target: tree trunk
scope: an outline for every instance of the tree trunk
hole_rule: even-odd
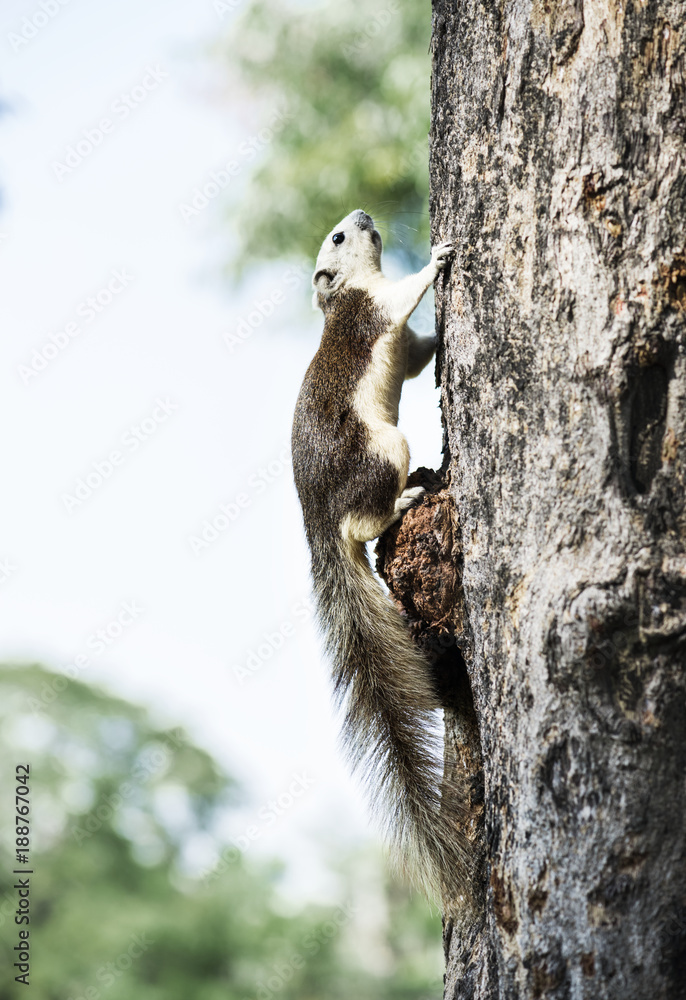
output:
[[[433,238],[453,238],[458,249],[451,273],[438,282],[439,361],[454,539],[451,557],[463,586],[441,621],[462,649],[468,679],[453,649],[452,669],[462,693],[459,707],[446,713],[447,743],[456,765],[471,771],[475,851],[485,854],[483,886],[477,878],[471,905],[450,902],[446,914],[447,998],[647,999],[686,997],[686,103],[686,29],[683,0],[518,0],[510,3],[434,0],[431,166]],[[483,805],[478,794],[480,766],[483,770]]]

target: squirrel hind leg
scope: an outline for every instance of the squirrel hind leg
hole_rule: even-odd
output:
[[[394,502],[393,508],[385,514],[361,514],[349,513],[344,519],[341,525],[341,535],[345,541],[364,542],[370,541],[380,536],[393,524],[401,518],[405,511],[420,501],[426,491],[422,486],[407,488]]]
[[[365,543],[378,537],[382,534],[399,518],[400,514],[393,509],[391,513],[385,516],[359,514],[351,513],[346,516],[341,524],[340,531],[344,541]]]
[[[401,495],[395,502],[395,520],[397,520],[405,511],[419,502],[426,492],[424,487],[418,486],[404,489]]]

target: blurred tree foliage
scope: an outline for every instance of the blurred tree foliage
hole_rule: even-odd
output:
[[[286,4],[285,0],[254,0],[233,23],[220,51],[229,75],[229,90],[234,107],[248,108],[253,135],[238,147],[237,164],[255,166],[248,181],[230,204],[231,221],[241,240],[234,271],[239,274],[251,261],[288,256],[314,257],[325,235],[339,219],[356,207],[366,208],[378,221],[383,235],[390,231],[410,251],[429,242],[428,194],[429,60],[430,5],[410,0],[350,0],[346,3]]]
[[[18,997],[13,948],[19,941],[14,916],[18,898],[13,886],[15,765],[30,763],[31,840],[30,991],[34,1000],[189,1000],[296,1000],[335,1000],[355,996],[360,1000],[407,1000],[440,994],[439,927],[422,900],[386,886],[371,907],[388,915],[380,924],[377,956],[364,961],[369,914],[355,894],[355,873],[351,874],[348,899],[340,908],[304,907],[292,916],[278,893],[279,865],[251,863],[216,839],[217,819],[240,800],[235,786],[206,752],[193,745],[181,730],[159,730],[144,710],[87,685],[35,667],[0,668],[0,725],[3,864],[0,869],[0,1000]],[[228,862],[204,879],[188,867],[194,847],[208,839]],[[369,902],[369,884],[358,877],[365,887],[362,897]],[[380,955],[383,975],[373,968]],[[386,894],[395,894],[391,907]]]

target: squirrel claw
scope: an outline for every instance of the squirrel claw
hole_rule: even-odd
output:
[[[433,247],[431,253],[431,261],[437,275],[446,268],[455,252],[456,248],[452,242],[443,242]]]

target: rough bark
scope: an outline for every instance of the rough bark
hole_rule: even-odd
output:
[[[684,3],[665,0],[514,0],[502,3],[434,1],[431,167],[433,237],[456,240],[456,261],[438,289],[439,369],[445,423],[453,561],[461,579],[460,596],[441,612],[453,631],[453,678],[462,695],[446,713],[447,741],[453,760],[473,773],[475,851],[485,854],[483,885],[476,879],[471,907],[448,901],[446,998],[641,999],[686,997],[686,33]],[[477,801],[481,766],[484,802]]]

